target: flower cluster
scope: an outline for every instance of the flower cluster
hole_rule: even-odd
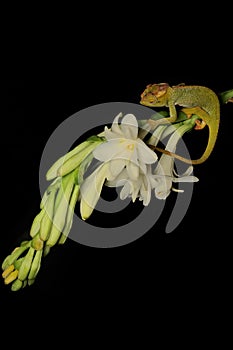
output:
[[[157,155],[138,135],[138,123],[136,117],[132,114],[127,114],[123,117],[122,112],[116,116],[110,129],[105,126],[104,135],[106,142],[102,143],[95,148],[92,155],[101,162],[98,168],[90,175],[85,179],[80,188],[80,210],[82,219],[85,220],[89,218],[93,211],[100,197],[103,185],[111,187],[123,186],[120,193],[120,198],[123,199],[130,197],[133,202],[138,198],[146,206],[150,203],[152,189],[157,199],[166,199],[172,189],[173,182],[195,182],[199,180],[195,177],[190,175],[194,169],[190,166],[185,173],[180,177],[174,172],[174,158],[166,154],[162,154],[159,160]],[[173,132],[167,144],[167,148],[170,152],[174,152],[177,144],[182,135],[192,127],[190,123],[182,124],[179,128],[173,128],[168,132]],[[159,141],[159,137],[168,127],[160,127],[153,133],[154,144]],[[120,118],[122,118],[121,124],[118,123]]]
[[[175,152],[177,144],[184,133],[190,130],[194,125],[191,119],[171,125],[159,125],[146,143],[143,138],[147,134],[146,123],[144,131],[138,124],[136,117],[132,114],[125,114],[119,113],[115,118],[110,129],[107,125],[101,134],[92,136],[56,161],[47,172],[46,177],[48,181],[53,180],[45,192],[40,205],[40,211],[33,221],[30,230],[30,240],[24,241],[5,258],[2,264],[2,276],[6,285],[11,285],[11,290],[16,291],[34,283],[36,277],[40,269],[42,258],[48,254],[51,248],[66,241],[72,226],[74,212],[76,203],[80,201],[80,215],[83,220],[87,220],[95,208],[100,197],[104,185],[110,187],[122,187],[120,193],[120,199],[130,198],[134,202],[138,199],[144,206],[148,206],[152,195],[159,199],[165,200],[173,189],[173,183],[182,182],[195,182],[199,180],[191,174],[194,169],[190,166],[182,176],[177,175],[174,168],[174,158],[169,154],[163,154],[159,157],[152,148],[156,146],[158,142],[170,136],[165,149],[170,152]],[[85,171],[93,165],[92,160],[98,161],[97,167],[87,176]]]
[[[183,174],[177,174],[174,161],[175,157],[187,163],[194,164],[199,164],[176,155],[176,149],[179,141],[185,133],[195,128],[196,124],[200,124],[201,115],[198,114],[199,108],[186,108],[180,110],[174,123],[170,124],[165,119],[170,116],[166,110],[153,114],[149,120],[137,120],[133,114],[125,114],[119,113],[115,118],[110,128],[106,127],[99,135],[93,135],[56,161],[47,172],[46,179],[51,182],[44,194],[40,204],[40,211],[34,219],[29,230],[29,239],[22,242],[2,261],[2,276],[5,284],[10,285],[12,291],[17,291],[33,284],[42,264],[42,258],[46,256],[54,246],[65,243],[72,226],[75,208],[78,201],[81,218],[86,221],[93,212],[100,198],[103,186],[114,187],[121,187],[119,198],[123,200],[129,197],[134,203],[137,199],[142,202],[144,206],[148,206],[153,195],[159,200],[165,200],[172,191],[183,192],[173,185],[182,182],[197,182],[198,178],[192,175],[193,167],[189,166]],[[163,96],[167,84],[155,84],[158,91],[152,96],[147,85],[146,94],[143,98],[147,96],[145,105],[151,105],[149,99]],[[219,93],[219,101],[223,104],[233,102],[233,89]],[[158,147],[160,141],[167,145],[163,150]],[[87,175],[88,168],[93,170]],[[98,164],[93,168],[93,161]]]

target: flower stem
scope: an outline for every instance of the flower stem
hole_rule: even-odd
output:
[[[224,104],[225,104],[229,102],[233,102],[233,89],[232,89],[219,93],[220,102]]]

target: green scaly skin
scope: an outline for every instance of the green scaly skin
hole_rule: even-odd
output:
[[[220,103],[217,95],[209,88],[202,86],[191,86],[183,84],[170,87],[167,83],[162,83],[158,84],[152,84],[148,85],[141,95],[140,104],[151,107],[162,107],[164,106],[169,108],[169,113],[170,117],[160,119],[156,121],[150,120],[152,127],[155,128],[161,124],[173,123],[176,122],[177,116],[176,105],[186,107],[181,110],[189,117],[194,114],[198,116],[202,121],[197,122],[195,129],[202,129],[206,124],[209,129],[209,137],[206,149],[201,157],[195,160],[188,159],[172,153],[170,155],[181,160],[182,161],[189,164],[199,164],[204,162],[210,155],[215,145],[218,133],[220,120]],[[160,151],[166,153],[161,148]]]

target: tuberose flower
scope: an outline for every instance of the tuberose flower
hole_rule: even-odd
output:
[[[80,188],[80,211],[82,219],[85,220],[89,218],[93,211],[100,197],[101,191],[103,186],[106,179],[109,178],[109,164],[107,163],[103,163],[92,173],[85,179]]]
[[[139,176],[137,180],[133,180],[129,178],[129,177],[127,172],[125,168],[113,181],[106,181],[106,185],[110,187],[117,187],[122,186],[122,189],[120,193],[120,199],[124,200],[129,197],[131,197],[133,202],[138,198],[142,201],[144,206],[148,205],[151,199],[151,193],[152,187],[154,183],[153,175],[151,171],[151,165],[146,165],[146,173],[143,173],[141,168],[139,172]]]
[[[93,152],[95,158],[103,162],[110,162],[109,169],[113,179],[126,167],[128,175],[131,180],[137,180],[139,176],[139,169],[141,168],[142,172],[146,173],[146,164],[152,164],[156,162],[158,157],[138,136],[138,123],[136,117],[132,114],[126,114],[122,120],[121,124],[119,126],[119,118],[123,116],[121,112],[114,119],[111,129],[105,128],[104,135],[107,141],[97,146]]]
[[[119,126],[119,118],[122,117],[122,112],[116,116],[110,129],[105,126],[104,135],[106,141],[95,148],[93,152],[94,157],[102,163],[94,172],[85,179],[80,188],[80,210],[82,219],[86,220],[90,216],[98,201],[101,193],[102,187],[107,179],[109,185],[113,185],[114,181],[124,181],[121,196],[122,199],[130,195],[134,201],[138,196],[146,206],[150,202],[151,188],[150,181],[148,175],[148,166],[157,161],[157,156],[138,136],[138,123],[136,117],[132,114],[126,114]]]
[[[158,163],[154,173],[155,174],[154,179],[154,189],[156,198],[165,200],[168,196],[172,190],[176,190],[172,187],[173,183],[181,182],[196,182],[200,180],[197,177],[190,175],[194,169],[191,165],[186,171],[186,172],[181,175],[176,174],[174,167],[174,159],[171,155],[162,154],[162,155]],[[180,139],[184,133],[190,129],[190,125],[188,123],[179,127],[170,137],[165,148],[171,152],[175,152],[177,144]]]

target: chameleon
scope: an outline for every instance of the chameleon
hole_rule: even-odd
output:
[[[202,129],[207,125],[209,129],[209,136],[207,145],[205,151],[199,159],[192,160],[156,147],[158,151],[168,154],[188,164],[199,164],[204,162],[210,155],[214,147],[218,134],[220,119],[220,103],[217,94],[212,90],[204,86],[179,84],[180,85],[171,86],[167,83],[159,83],[157,84],[151,84],[147,85],[141,96],[140,104],[151,107],[162,107],[164,106],[169,108],[169,117],[163,118],[156,120],[149,119],[149,123],[151,127],[155,128],[160,124],[172,123],[176,121],[177,115],[176,105],[183,107],[182,111],[189,117],[194,114],[198,116],[201,120],[196,120],[196,124],[195,129],[198,130]]]

